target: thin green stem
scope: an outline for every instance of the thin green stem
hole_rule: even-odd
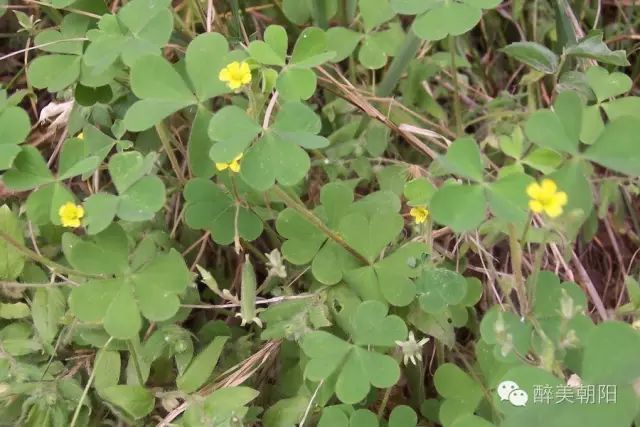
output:
[[[24,246],[14,239],[14,238],[4,231],[0,230],[0,238],[6,242],[24,255],[31,259],[48,267],[55,272],[72,275],[94,278],[105,278],[101,275],[84,273],[65,266],[49,259]]]
[[[185,183],[185,179],[182,173],[179,162],[173,151],[168,130],[163,122],[159,122],[155,127],[160,140],[162,145],[176,176],[181,184],[184,185]]]
[[[454,114],[456,134],[459,136],[463,134],[462,119],[462,109],[460,101],[460,85],[458,77],[456,62],[456,39],[454,35],[449,35],[450,63],[450,70],[452,77],[454,90],[453,99]]]
[[[392,390],[392,387],[388,387],[385,391],[383,398],[379,406],[377,413],[377,417],[380,421],[382,419],[386,407]]]
[[[367,258],[352,247],[337,233],[326,226],[321,219],[317,217],[314,213],[310,211],[302,204],[297,201],[292,197],[283,189],[276,184],[273,189],[273,190],[282,200],[287,206],[295,210],[303,216],[307,221],[313,225],[355,257],[365,265],[371,265],[371,262]]]
[[[138,359],[138,355],[133,342],[130,340],[127,341],[127,346],[130,353],[133,359],[135,369],[136,373],[140,386],[144,386],[144,380],[141,367]]]
[[[508,227],[509,231],[509,241],[512,269],[515,280],[515,286],[519,301],[521,314],[527,313],[528,309],[524,280],[522,272],[522,248],[517,236],[515,226],[510,223]]]
[[[87,396],[90,387],[95,377],[96,371],[95,366],[100,362],[101,356],[105,353],[101,352],[96,357],[94,363],[94,367],[87,381],[87,382],[77,406],[74,412],[70,425],[70,427],[75,427],[78,418],[81,410],[82,405]],[[113,339],[113,337],[110,337],[105,344],[102,350],[106,350]]]

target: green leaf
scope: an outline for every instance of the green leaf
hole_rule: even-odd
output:
[[[354,404],[364,399],[369,392],[371,384],[377,388],[387,388],[393,386],[398,380],[400,376],[400,370],[396,362],[392,357],[360,348],[356,346],[347,358],[337,379],[336,386],[336,395],[343,403]]]
[[[262,419],[264,427],[286,427],[296,425],[302,418],[308,405],[308,398],[299,395],[294,397],[279,400],[266,410]]]
[[[245,111],[235,106],[226,106],[214,114],[209,124],[208,133],[209,137],[217,143],[212,146],[209,155],[214,162],[221,163],[229,163],[237,156],[242,153],[261,131],[262,129],[254,120],[249,117]]]
[[[135,419],[140,419],[151,413],[154,407],[155,398],[151,392],[141,386],[133,385],[114,385],[101,390],[99,394],[112,403],[121,408],[129,415]]]
[[[121,362],[120,353],[117,351],[102,348],[96,353],[95,363],[93,367],[94,373],[95,374],[94,383],[96,390],[100,391],[118,384],[120,378],[121,368]]]
[[[317,66],[331,59],[335,56],[335,52],[327,52],[327,46],[326,35],[324,31],[318,28],[310,27],[302,31],[297,40],[291,56],[291,64],[304,68],[309,68]]]
[[[224,192],[221,188],[209,180],[197,178],[189,181],[185,187],[184,196],[186,201],[185,214],[185,222],[191,227],[197,229],[206,229],[210,231],[212,239],[217,243],[226,245],[233,242],[236,229],[239,236],[248,241],[253,241],[263,232],[262,222],[258,216],[246,207],[237,204],[232,196]]]
[[[297,145],[274,134],[267,134],[249,149],[243,159],[241,171],[241,175],[245,182],[258,191],[265,191],[272,187],[276,181],[285,186],[291,186],[300,182],[306,175],[310,167],[310,160],[308,154]]]
[[[546,74],[554,74],[557,70],[559,62],[558,56],[553,52],[541,44],[533,42],[515,42],[501,49],[503,52],[517,60],[526,64],[537,70]]]
[[[205,108],[198,108],[196,115],[192,123],[187,149],[189,165],[194,175],[198,177],[208,178],[214,175],[216,170],[215,163],[211,161],[209,155],[213,142],[208,135],[208,131],[213,114]]]
[[[422,13],[426,11],[431,7],[433,2],[426,2],[422,0],[391,0],[390,3],[394,11],[399,14],[410,15],[416,15]]]
[[[442,312],[446,307],[460,304],[466,295],[467,287],[467,283],[463,276],[453,271],[439,268],[425,270],[422,274],[416,281],[416,286],[419,297],[419,302],[421,309],[428,313],[435,313]]]
[[[182,294],[192,281],[192,277],[181,255],[176,250],[172,249],[167,253],[156,256],[150,263],[129,278],[133,283],[136,296],[142,314],[148,319],[154,321],[164,321],[175,315],[179,308],[180,300],[177,294]]]
[[[373,70],[381,68],[387,63],[387,56],[381,46],[377,43],[375,39],[369,36],[365,36],[360,47],[358,54],[358,61],[365,67]]]
[[[342,27],[332,27],[326,31],[327,43],[329,49],[336,52],[336,56],[332,60],[332,62],[340,62],[349,57],[353,52],[362,38],[361,34],[355,31]]]
[[[317,81],[316,75],[312,70],[304,68],[290,68],[283,71],[278,77],[276,84],[276,86],[283,99],[295,101],[300,100],[305,100],[309,98],[315,93]]]
[[[435,192],[434,186],[424,178],[417,178],[406,183],[405,185],[403,194],[408,200],[408,204],[411,206],[427,205]]]
[[[640,176],[640,146],[637,139],[637,120],[632,117],[622,117],[609,123],[596,141],[585,152],[585,156],[592,161],[615,171],[627,174],[633,176]]]
[[[2,178],[5,186],[9,189],[15,191],[25,191],[52,182],[54,178],[39,151],[34,146],[25,146],[15,159],[13,168],[4,173]]]
[[[118,197],[107,193],[96,193],[86,198],[83,204],[85,211],[84,225],[87,229],[87,234],[94,235],[104,230],[112,223],[117,211],[119,201]]]
[[[0,318],[5,319],[19,319],[27,317],[30,315],[30,310],[28,305],[19,301],[18,303],[0,303]]]
[[[394,408],[389,417],[389,422],[388,427],[415,427],[417,423],[417,416],[415,412],[411,407],[404,405],[399,405]]]
[[[454,364],[446,363],[439,367],[434,376],[434,384],[439,394],[445,398],[440,407],[439,416],[440,420],[443,425],[449,425],[462,415],[469,414],[473,414],[483,397],[481,387],[470,376]]]
[[[0,278],[10,281],[15,280],[22,272],[25,262],[25,256],[3,239],[0,239]],[[6,204],[0,207],[0,230],[20,244],[24,246],[24,238],[18,218],[10,209]]]
[[[587,81],[595,93],[598,102],[602,102],[608,99],[628,92],[632,86],[632,81],[630,77],[623,73],[619,72],[614,72],[610,73],[602,67],[595,66],[590,68],[586,72],[586,77]]]
[[[295,265],[303,265],[309,263],[313,259],[320,248],[327,239],[325,235],[299,213],[295,210],[291,208],[287,208],[278,215],[276,222],[276,231],[283,237],[287,239],[283,244],[281,250],[285,259]]]
[[[450,226],[454,231],[459,232],[469,231],[477,227],[484,221],[486,213],[486,206],[484,192],[483,188],[477,185],[462,185],[450,183],[443,186],[435,193],[431,201],[431,212],[435,221],[442,224]]]
[[[389,0],[358,0],[361,15],[364,25],[365,31],[368,32],[387,21],[393,18],[395,14],[389,3]]]
[[[219,359],[225,344],[230,337],[224,336],[217,336],[204,350],[195,357],[183,375],[179,376],[176,381],[177,386],[182,392],[189,393],[194,392],[206,383],[214,370]]]
[[[525,133],[528,138],[540,147],[552,149],[561,152],[565,152],[576,155],[579,142],[579,137],[581,129],[583,107],[582,102],[575,92],[562,92],[556,99],[554,106],[556,110],[555,112],[546,109],[537,111],[532,114],[526,123],[525,128]]]
[[[65,296],[59,288],[53,287],[43,289],[36,289],[31,307],[32,317],[35,329],[43,342],[50,344],[56,336],[66,308]]]
[[[156,213],[164,206],[166,193],[163,181],[158,176],[145,176],[134,184],[120,195],[117,214],[121,219],[128,221],[143,221],[152,219]]]
[[[489,185],[487,189],[487,198],[491,212],[499,219],[506,223],[524,224],[528,217],[528,204],[529,198],[526,193],[526,187],[534,181],[530,176],[519,173],[513,173],[502,177]]]
[[[439,159],[439,163],[449,172],[481,183],[483,179],[483,165],[480,150],[478,145],[472,137],[463,137],[454,141],[448,149],[446,154]]]
[[[480,21],[482,14],[481,9],[470,5],[466,3],[448,2],[439,4],[422,15],[418,16],[415,20],[412,27],[413,30],[421,39],[433,41],[444,39],[448,35],[456,36],[465,33],[470,30]]]
[[[117,190],[121,194],[127,191],[132,185],[140,180],[144,176],[149,173],[155,160],[155,154],[150,154],[145,157],[138,151],[131,151],[127,152],[121,152],[114,155],[110,158],[108,167],[111,178]]]
[[[221,69],[225,67],[231,61],[229,57],[229,50],[228,43],[225,37],[218,33],[206,33],[199,35],[189,43],[185,57],[186,69],[193,87],[196,95],[200,101],[224,94],[230,91],[226,84],[218,78]]]
[[[86,151],[86,147],[83,141],[77,138],[73,138],[67,140],[64,144],[60,154],[58,170],[58,179],[63,180],[71,178],[79,175],[92,174],[97,168],[100,162],[100,158],[96,156],[87,156]]]
[[[127,267],[128,247],[127,237],[123,229],[118,224],[113,224],[105,230],[89,239],[83,240],[79,238],[73,233],[65,233],[62,238],[62,244],[65,255],[70,264],[75,268],[83,272],[91,274],[110,274],[123,273]]]
[[[391,243],[400,232],[404,226],[404,222],[401,216],[395,213],[381,214],[375,215],[369,218],[361,214],[354,213],[346,216],[342,219],[339,226],[339,230],[346,242],[370,261],[373,261],[387,245]]]
[[[567,55],[583,58],[593,59],[600,62],[613,65],[622,66],[629,66],[630,64],[626,56],[626,52],[623,50],[612,51],[608,48],[607,44],[603,42],[603,33],[600,31],[593,31],[575,45],[570,46],[566,48],[565,53]]]
[[[71,55],[53,54],[51,55],[39,56],[30,62],[27,72],[27,76],[32,86],[41,89],[46,88],[51,92],[57,92],[64,89],[74,83],[80,75],[81,61],[81,56]]]
[[[376,301],[365,301],[359,305],[353,319],[353,337],[355,345],[366,346],[375,346],[392,347],[396,345],[395,342],[405,340],[407,335],[407,328],[404,322],[400,317],[393,315],[387,316],[388,309],[383,303]]]
[[[3,129],[3,134],[0,138],[0,146],[7,144],[19,144],[23,142],[29,134],[31,126],[28,114],[23,109],[11,106],[11,107],[6,108],[0,112],[0,128]]]
[[[148,56],[137,61],[131,70],[131,87],[134,94],[142,100],[132,105],[124,117],[124,124],[127,129],[133,131],[140,131],[145,130],[156,124],[172,113],[197,102],[191,91],[171,64],[161,57],[157,56]]]

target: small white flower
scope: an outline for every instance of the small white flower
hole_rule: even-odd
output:
[[[409,337],[407,341],[394,341],[401,349],[403,353],[403,363],[407,366],[409,359],[412,364],[416,365],[416,358],[418,361],[422,361],[422,347],[430,340],[428,337],[424,338],[419,341],[416,341],[413,331],[409,331]]]
[[[272,276],[276,276],[282,278],[287,278],[287,272],[281,254],[278,249],[274,249],[269,253],[264,253],[268,260],[266,264],[268,268],[269,266],[268,274]]]

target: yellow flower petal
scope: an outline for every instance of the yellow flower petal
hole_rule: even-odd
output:
[[[229,168],[229,164],[225,163],[215,163],[216,169],[219,171],[223,171]]]
[[[234,159],[229,166],[230,170],[234,172],[234,173],[238,173],[240,170],[240,164],[236,161]]]
[[[410,216],[412,216],[417,224],[421,224],[425,222],[426,222],[429,212],[425,207],[415,207],[410,210]]]
[[[567,194],[564,192],[558,192],[554,195],[554,199],[553,201],[561,206],[563,206],[567,204],[568,200]]]
[[[541,191],[541,187],[538,183],[534,182],[527,186],[527,187],[526,191],[528,196],[533,199],[537,199],[538,198]]]
[[[231,76],[229,71],[227,68],[223,68],[220,72],[219,75],[219,79],[222,81],[227,82],[231,80]]]
[[[563,210],[561,206],[557,204],[550,204],[546,206],[545,207],[545,213],[551,218],[555,218],[559,216],[563,213]]]
[[[76,205],[72,202],[67,202],[60,207],[58,212],[60,219],[61,224],[65,227],[76,228],[81,225],[80,219],[84,216],[84,210],[82,206]]]
[[[543,179],[541,183],[541,187],[542,191],[543,194],[549,197],[555,193],[557,192],[557,186],[555,182],[553,180],[549,179]]]
[[[541,202],[540,202],[537,200],[530,200],[529,203],[529,209],[535,213],[539,213],[543,212],[544,208],[544,207]]]

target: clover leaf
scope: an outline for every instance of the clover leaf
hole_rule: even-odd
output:
[[[273,124],[254,145],[248,149],[242,161],[241,176],[250,186],[259,191],[267,191],[276,181],[283,185],[288,186],[295,185],[305,177],[310,167],[310,159],[304,148],[313,149],[322,148],[329,145],[329,140],[316,134],[320,132],[320,120],[315,113],[303,104],[296,101],[285,103],[277,115]],[[232,145],[233,149],[218,148],[214,146],[211,153],[217,158],[232,158],[235,152],[247,143],[247,139],[257,133],[257,128],[250,128],[245,135],[232,137],[227,135],[224,147]],[[220,131],[216,131],[214,136],[220,135]],[[216,129],[224,127],[220,124]],[[240,116],[240,111],[235,114]]]
[[[108,169],[118,195],[104,192],[95,193],[87,198],[84,203],[86,214],[84,222],[89,234],[96,234],[108,227],[116,216],[127,221],[137,222],[151,219],[164,206],[165,198],[165,186],[160,178],[151,174],[158,156],[153,151],[145,156],[136,151],[128,151],[115,154],[109,160]]]
[[[501,0],[432,0],[428,1],[412,0],[391,0],[391,6],[398,13],[413,15],[417,15],[412,27],[414,32],[423,39],[433,41],[442,39],[449,35],[456,36],[465,33],[473,28],[481,19],[483,9],[490,9],[499,5]]]
[[[420,306],[425,312],[432,313],[436,313],[441,311],[450,306],[456,305],[462,302],[467,292],[467,283],[463,276],[456,272],[450,270],[439,268],[432,268],[424,271],[416,281],[416,285],[419,296],[419,302]]]
[[[582,101],[576,93],[571,91],[560,93],[554,103],[554,111],[547,109],[539,110],[533,113],[525,124],[525,133],[528,138],[540,147],[552,149],[561,152],[573,154],[577,154],[582,123],[583,107]]]
[[[373,260],[386,245],[391,242],[402,226],[402,222],[397,212],[400,207],[398,198],[390,192],[376,192],[352,204],[354,191],[342,182],[333,182],[324,186],[320,193],[321,204],[314,209],[314,213],[332,229],[342,233],[348,243],[362,250],[363,255]],[[282,249],[284,257],[294,264],[301,265],[312,261],[312,273],[321,283],[336,284],[342,279],[343,273],[361,267],[361,262],[339,244],[326,236],[298,212],[292,209],[286,209],[280,213],[276,222],[276,229],[284,237],[288,239],[283,245]],[[358,230],[347,230],[350,225],[364,219],[365,229],[358,224]],[[385,227],[386,231],[382,236],[376,236],[374,228],[378,225]],[[389,224],[381,224],[387,220],[391,220]],[[371,241],[376,246],[368,246]],[[367,273],[367,278],[372,277]]]
[[[336,53],[327,50],[327,37],[325,32],[319,28],[309,27],[302,31],[295,44],[288,62],[287,61],[287,39],[286,32],[281,26],[269,26],[265,32],[265,41],[252,41],[248,48],[248,52],[252,59],[261,64],[281,67],[276,83],[276,87],[283,98],[292,101],[308,99],[315,92],[317,78],[312,68],[332,59]]]
[[[404,39],[405,35],[400,25],[396,23],[389,23],[387,29],[373,29],[394,16],[392,10],[389,16],[385,10],[385,2],[381,7],[374,1],[360,1],[361,11],[373,9],[371,16],[362,14],[366,24],[370,21],[365,27],[365,32],[361,33],[342,27],[333,27],[327,30],[327,42],[330,49],[337,53],[331,62],[341,62],[352,54],[359,44],[358,58],[359,62],[368,69],[378,69],[386,65],[388,57],[395,55]],[[386,8],[390,7],[387,1]]]
[[[20,144],[27,138],[31,127],[29,118],[25,111],[18,107],[9,105],[0,108],[0,129],[3,129],[3,134],[0,138],[0,171],[8,169],[12,166],[14,160],[21,150]],[[3,96],[6,101],[6,92],[4,92]]]
[[[396,315],[386,316],[387,310],[383,303],[375,301],[368,301],[360,304],[354,315],[354,338],[357,344],[351,344],[325,331],[316,331],[306,335],[303,340],[301,346],[304,352],[310,359],[305,369],[305,377],[312,381],[323,381],[332,375],[336,375],[335,391],[338,398],[345,403],[357,403],[366,397],[371,387],[382,388],[390,387],[398,381],[400,373],[396,360],[387,355],[365,349],[359,345],[374,345],[387,348],[395,346],[395,341],[405,339],[407,334],[406,324]]]
[[[146,56],[135,62],[131,70],[131,87],[134,94],[141,99],[130,107],[124,118],[124,124],[127,129],[133,131],[144,131],[169,115],[188,106],[204,102],[208,99],[230,92],[229,88],[217,78],[219,71],[229,62],[239,59],[244,55],[241,51],[229,52],[228,44],[223,35],[216,33],[206,33],[195,38],[188,46],[185,58],[187,80],[165,59],[159,56]],[[206,146],[197,151],[209,151],[211,142]],[[206,141],[198,141],[206,145]]]
[[[110,66],[119,58],[130,68],[140,58],[147,55],[160,55],[161,49],[169,40],[173,27],[173,18],[169,8],[170,0],[133,0],[120,9],[116,15],[104,14],[98,23],[98,28],[86,32],[90,42],[83,58],[84,63],[99,70],[103,70]]]
[[[218,244],[228,244],[234,241],[236,235],[241,238],[250,241],[254,240],[262,234],[263,226],[261,219],[251,210],[245,206],[242,201],[237,200],[213,182],[202,178],[196,178],[189,181],[184,190],[184,196],[186,201],[185,214],[185,222],[191,227],[197,229],[205,229],[211,232],[212,239]]]
[[[119,225],[114,224],[90,240],[83,240],[70,233],[63,234],[63,248],[66,258],[73,267],[85,273],[109,275],[113,278],[98,279],[92,280],[72,289],[69,299],[71,312],[80,320],[86,322],[100,322],[111,336],[120,339],[131,339],[137,335],[142,324],[141,314],[150,321],[161,321],[169,319],[178,311],[180,301],[177,295],[184,291],[191,280],[191,276],[180,254],[173,249],[166,253],[156,255],[148,262],[132,271],[128,265],[128,244],[125,232]]]
[[[84,37],[90,22],[89,17],[73,14],[68,14],[63,19],[59,30],[47,29],[39,33],[35,38],[35,44],[51,54],[39,56],[30,63],[27,72],[28,79],[35,88],[46,88],[52,92],[61,90],[75,82],[80,77],[83,45],[83,40],[75,40]],[[74,41],[59,42],[63,40],[70,40]]]

